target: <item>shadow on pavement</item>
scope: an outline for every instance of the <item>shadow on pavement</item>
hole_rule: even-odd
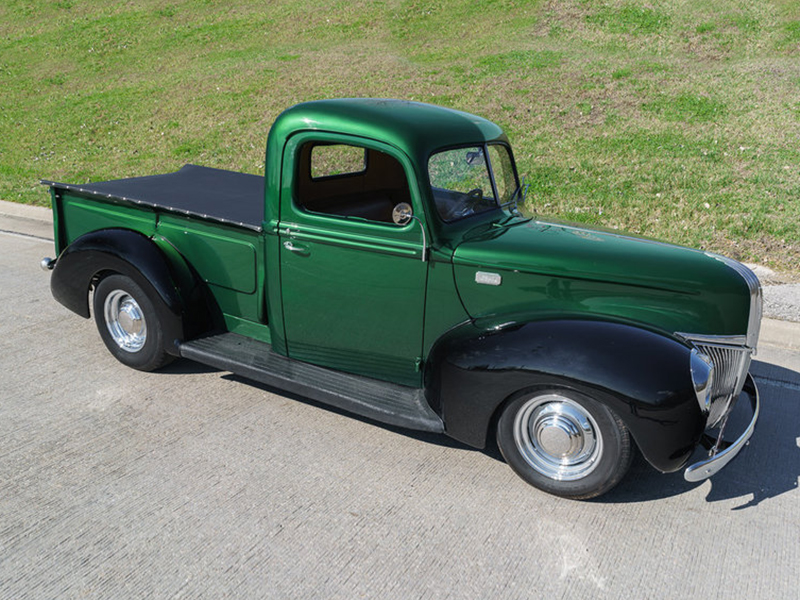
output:
[[[796,489],[800,470],[800,373],[771,364],[754,361],[751,370],[758,385],[761,402],[761,414],[754,434],[749,444],[733,462],[711,479],[711,488],[705,500],[712,502],[742,499],[742,503],[732,510],[740,510],[758,505],[762,501]],[[593,502],[602,503],[631,503],[658,500],[683,494],[705,483],[689,483],[684,480],[682,471],[663,475],[651,467],[637,451],[630,472],[617,487]],[[223,377],[310,405],[430,444],[468,451],[481,452],[489,458],[500,461],[504,460],[493,440],[481,451],[440,434],[416,431],[386,424],[313,400],[231,374],[226,372]],[[187,360],[179,360],[166,367],[163,372],[171,374],[188,374],[213,372],[218,370]],[[732,416],[727,429],[735,436],[743,430],[752,415],[747,402],[740,402]],[[702,459],[704,453],[702,449],[696,452],[691,462]]]
[[[748,449],[729,466],[737,468],[730,476],[716,477],[712,482],[712,488],[707,498],[708,502],[738,497],[748,493],[753,495],[752,499],[735,508],[739,510],[754,506],[767,499],[773,498],[797,488],[800,475],[800,373],[789,369],[754,360],[751,370],[756,379],[761,399],[761,415]],[[728,475],[724,470],[720,475]]]
[[[362,422],[369,425],[381,428],[388,431],[427,443],[444,447],[448,447],[472,451],[476,449],[450,438],[443,434],[414,430],[388,424],[344,410],[334,406],[258,382],[230,373],[226,373],[223,378],[261,389],[267,392],[325,410],[329,412]]]
[[[166,374],[179,375],[184,375],[199,374],[217,372],[221,372],[219,369],[189,360],[180,358],[162,368],[158,372]]]

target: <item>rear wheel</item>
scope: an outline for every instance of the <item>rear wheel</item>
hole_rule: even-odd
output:
[[[95,289],[93,301],[95,321],[100,335],[110,352],[122,363],[138,370],[149,371],[160,368],[170,362],[174,358],[166,353],[163,330],[155,306],[160,299],[149,295],[144,289],[127,276],[115,274],[103,278]]]
[[[530,484],[549,493],[568,498],[583,499],[599,496],[614,487],[628,471],[632,460],[632,451],[630,435],[623,422],[607,407],[585,394],[567,388],[552,388],[521,393],[508,404],[501,414],[497,427],[497,441],[502,454],[514,471]]]

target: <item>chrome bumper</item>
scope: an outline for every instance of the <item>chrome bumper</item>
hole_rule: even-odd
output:
[[[741,436],[723,450],[719,451],[705,460],[698,462],[687,467],[684,473],[685,481],[696,482],[702,481],[714,475],[727,465],[742,449],[748,442],[753,433],[760,411],[760,401],[757,387],[752,376],[748,373],[742,392],[748,394],[753,410],[753,415],[751,421]]]

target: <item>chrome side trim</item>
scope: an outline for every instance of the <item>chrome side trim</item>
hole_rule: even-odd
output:
[[[750,294],[750,308],[746,339],[746,345],[751,348],[756,348],[760,332],[761,322],[763,311],[763,291],[759,280],[753,271],[738,261],[714,253],[706,252],[706,255],[722,262],[727,266],[736,271],[743,279],[749,288]]]
[[[748,442],[754,431],[760,412],[760,400],[758,390],[752,375],[748,374],[742,391],[748,394],[753,410],[753,417],[743,433],[729,446],[723,450],[712,454],[708,459],[698,462],[687,467],[684,473],[685,480],[689,482],[700,482],[716,474],[735,458]]]
[[[746,335],[730,336],[696,334],[679,332],[675,332],[675,335],[679,336],[687,341],[703,344],[741,346],[746,346]]]

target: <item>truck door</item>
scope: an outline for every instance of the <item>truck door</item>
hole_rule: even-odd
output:
[[[401,227],[393,222],[392,213],[398,204],[407,203],[424,220],[414,178],[407,175],[411,164],[401,153],[381,144],[331,134],[311,133],[293,136],[285,148],[279,226],[282,297],[285,334],[289,356],[302,361],[415,387],[421,384],[420,363],[422,344],[427,262],[423,262],[423,234],[418,220]]]

